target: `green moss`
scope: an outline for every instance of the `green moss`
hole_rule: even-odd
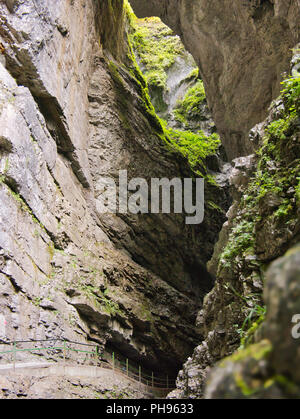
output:
[[[286,377],[282,375],[275,375],[275,376],[265,382],[264,387],[267,388],[275,384],[278,384],[281,389],[283,390],[286,395],[293,396],[298,396],[296,397],[300,399],[299,386]]]
[[[98,309],[102,309],[108,313],[109,315],[114,316],[117,314],[122,315],[122,312],[117,303],[110,299],[109,294],[109,290],[102,291],[98,288],[91,285],[81,285],[80,289],[94,304]]]
[[[201,110],[203,103],[206,99],[206,96],[202,80],[198,80],[195,85],[190,88],[187,92],[183,99],[177,102],[176,107],[174,111],[174,115],[176,120],[182,123],[186,123],[192,120],[198,120],[201,114]]]
[[[266,339],[258,343],[250,345],[248,347],[241,349],[237,351],[232,355],[224,359],[220,364],[221,367],[225,367],[228,362],[237,362],[246,360],[252,358],[258,361],[262,359],[267,359],[272,350],[272,346],[270,342]]]
[[[254,221],[250,219],[251,220],[244,219],[238,224],[234,227],[230,234],[229,239],[226,246],[223,251],[221,257],[222,265],[231,268],[233,262],[236,257],[243,257],[243,255],[247,253],[249,254],[249,250],[253,249],[255,238],[253,233],[254,225]]]
[[[234,375],[235,382],[237,386],[238,386],[242,393],[245,397],[249,397],[260,391],[261,387],[260,385],[256,385],[258,386],[254,388],[247,384],[242,375],[241,373],[235,372]]]
[[[161,22],[159,18],[148,18],[144,19],[136,19],[134,22],[134,30],[131,37],[131,41],[139,59],[145,70],[144,74],[150,88],[154,87],[164,89],[166,88],[166,81],[167,79],[166,70],[174,64],[177,57],[183,54],[184,48],[179,38],[173,34],[172,30],[170,29]]]
[[[213,134],[210,136],[206,136],[201,130],[196,133],[189,131],[178,130],[168,127],[166,121],[161,120],[167,139],[172,148],[180,153],[187,158],[190,165],[194,172],[199,176],[203,177],[207,176],[205,159],[210,156],[216,154],[221,144],[219,136],[217,134]]]

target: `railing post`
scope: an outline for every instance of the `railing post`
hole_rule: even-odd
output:
[[[95,355],[95,360],[97,366],[98,354],[98,347],[96,344]]]
[[[140,389],[141,387],[141,366],[139,366],[139,375]]]
[[[66,342],[64,339],[63,344],[63,353],[64,365],[66,361]]]
[[[16,362],[16,342],[13,342],[13,369],[15,372]]]
[[[11,350],[11,354],[9,355],[10,357],[10,362],[13,363],[14,355],[13,357],[14,346],[14,342],[11,342],[10,345]]]

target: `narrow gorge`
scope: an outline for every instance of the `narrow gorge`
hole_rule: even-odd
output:
[[[170,399],[227,398],[300,398],[299,341],[293,332],[300,309],[300,26],[300,0],[71,0],[5,0],[0,2],[0,347],[12,342],[59,339],[95,344],[101,352],[111,353],[157,375],[176,380],[176,388],[166,397]],[[193,179],[192,191],[196,194],[196,178],[204,179],[204,220],[196,224],[186,224],[187,209],[168,213],[145,211],[141,194],[135,202],[138,211],[122,211],[120,194],[118,211],[108,211],[113,197],[111,183],[117,185],[115,192],[121,192],[121,174],[126,173],[126,180],[136,179],[148,185],[155,179]],[[16,383],[0,377],[0,398],[19,398]],[[105,390],[96,397],[143,397],[140,393],[127,392]],[[38,383],[34,380],[21,397],[44,398],[43,386],[34,393],[29,389]],[[87,394],[82,386],[82,398],[95,396],[95,389]],[[105,212],[98,203],[108,197]],[[136,184],[126,191],[136,192]]]

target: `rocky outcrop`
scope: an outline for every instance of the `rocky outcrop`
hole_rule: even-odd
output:
[[[249,129],[266,118],[268,105],[279,95],[281,76],[282,72],[287,71],[291,57],[291,50],[299,40],[299,30],[300,6],[298,1],[274,0],[223,1],[217,0],[209,1],[203,0],[195,2],[188,0],[132,0],[131,3],[138,17],[152,16],[154,14],[159,17],[181,37],[186,47],[190,51],[199,67],[205,86],[209,105],[215,122],[224,144],[229,158],[233,158],[252,154],[255,148],[248,136]]]
[[[264,296],[268,309],[265,321],[262,326],[256,333],[256,338],[258,342],[224,360],[212,370],[207,381],[205,393],[205,398],[299,398],[300,388],[299,370],[295,367],[299,354],[299,310],[300,306],[299,295],[299,260],[300,254],[298,245],[290,250],[286,255],[272,264],[267,273],[264,292]]]
[[[299,207],[299,77],[298,69],[299,57],[296,47],[296,53],[292,61],[291,73],[293,77],[287,79],[283,84],[283,92],[269,110],[269,117],[250,132],[251,138],[261,145],[256,155],[235,159],[235,166],[230,179],[234,202],[227,215],[229,220],[224,224],[212,259],[208,265],[209,271],[217,276],[214,288],[205,298],[203,307],[197,318],[197,323],[205,338],[201,345],[195,349],[193,356],[188,359],[179,375],[177,384],[178,388],[170,397],[206,397],[204,393],[205,379],[212,365],[239,349],[228,361],[223,369],[217,369],[207,390],[207,397],[236,397],[243,388],[243,380],[237,393],[232,383],[239,374],[249,374],[250,382],[259,373],[267,380],[273,374],[280,375],[279,382],[297,381],[289,369],[292,364],[290,353],[294,353],[295,342],[290,335],[292,317],[299,312],[297,293],[297,264],[295,256],[281,260],[270,269],[266,275],[266,268],[272,261],[281,256],[300,240]],[[254,341],[270,355],[270,369],[266,374],[254,355],[256,349],[248,346]],[[286,392],[262,391],[263,382],[259,381],[257,395],[288,397]],[[244,396],[250,396],[256,392],[247,393],[248,379]],[[263,342],[263,338],[271,341],[272,351],[268,342]],[[284,264],[283,270],[278,269]]]

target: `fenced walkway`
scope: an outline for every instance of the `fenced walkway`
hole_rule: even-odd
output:
[[[44,367],[53,367],[58,361],[63,362],[64,367],[71,362],[75,363],[79,366],[92,366],[112,370],[114,374],[117,374],[138,385],[141,390],[147,393],[162,396],[175,389],[175,379],[167,376],[158,375],[153,372],[146,371],[141,365],[134,364],[131,360],[127,359],[120,360],[115,352],[101,351],[99,345],[63,340],[65,339],[47,339],[45,340],[31,340],[7,342],[0,342],[0,370],[9,368],[15,370],[26,365],[33,368]],[[85,368],[87,374],[97,375],[96,370]],[[37,357],[43,357],[43,363],[36,363]],[[70,371],[71,366],[68,367]]]

